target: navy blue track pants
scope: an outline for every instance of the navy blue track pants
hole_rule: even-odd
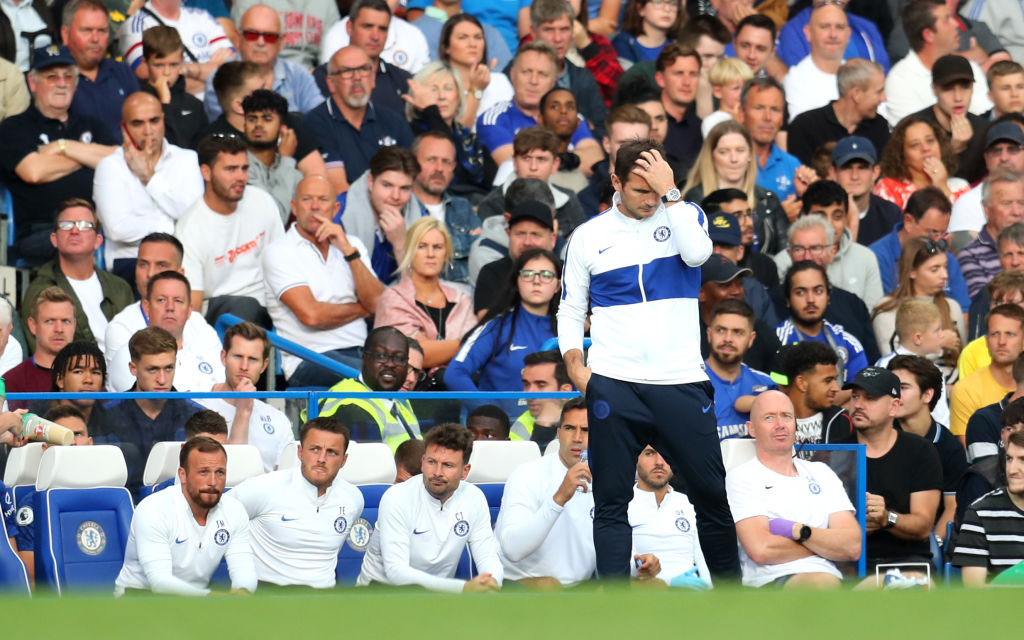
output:
[[[595,506],[594,533],[598,576],[603,577],[622,577],[630,574],[632,534],[627,515],[628,505],[632,497],[637,460],[640,452],[649,444],[663,456],[676,475],[682,476],[696,511],[699,540],[708,566],[714,579],[738,579],[740,574],[736,533],[725,490],[725,475],[712,398],[714,393],[710,381],[673,385],[655,385],[627,382],[593,374],[586,391],[589,422],[589,460],[592,471]]]

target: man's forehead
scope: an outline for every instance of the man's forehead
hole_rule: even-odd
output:
[[[554,363],[540,363],[538,364],[525,365],[522,371],[523,378],[544,379],[554,379],[555,365]]]

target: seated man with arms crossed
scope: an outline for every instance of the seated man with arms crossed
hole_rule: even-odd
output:
[[[833,588],[839,586],[841,575],[834,563],[857,560],[861,551],[861,531],[854,515],[854,509],[839,478],[826,464],[803,460],[793,455],[796,427],[793,404],[784,393],[767,390],[754,401],[747,428],[755,440],[756,457],[728,472],[726,480],[727,490],[741,548],[741,562],[744,585],[758,587],[774,583],[785,588]]]
[[[501,508],[495,528],[506,578],[528,587],[550,587],[569,586],[591,578],[596,568],[596,558],[593,542],[593,496],[590,490],[591,471],[587,462],[581,458],[588,445],[588,419],[585,399],[577,396],[563,404],[557,435],[559,445],[557,455],[547,455],[518,467],[506,482]]]
[[[491,528],[487,501],[481,490],[463,481],[470,471],[469,460],[473,445],[472,434],[461,425],[446,423],[434,427],[425,438],[426,449],[422,465],[422,482],[414,477],[387,490],[381,499],[378,519],[356,583],[358,587],[375,583],[393,585],[418,585],[427,589],[454,593],[495,591],[500,589],[504,576],[496,539]],[[480,573],[468,582],[454,577],[459,560],[467,543]]]
[[[363,493],[337,475],[346,461],[350,438],[348,428],[335,418],[314,418],[301,428],[299,455],[300,467],[282,470],[248,479],[231,493],[245,508],[251,520],[252,545],[259,581],[280,585],[304,585],[320,589],[332,588],[335,584],[335,569],[339,551],[349,534],[350,527],[361,515],[364,504]]]
[[[243,507],[233,497],[223,497],[226,478],[226,453],[222,445],[209,438],[197,437],[185,443],[181,450],[178,474],[182,485],[152,494],[140,503],[133,516],[125,553],[124,564],[116,580],[114,595],[120,597],[130,590],[149,591],[160,594],[204,596],[210,594],[209,581],[223,557],[227,562],[232,584],[231,593],[254,592],[258,584],[250,542],[249,519]]]

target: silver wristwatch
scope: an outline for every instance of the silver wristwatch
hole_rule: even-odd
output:
[[[667,204],[676,202],[682,199],[682,196],[678,188],[671,188],[667,193],[663,195],[661,199],[663,203]]]

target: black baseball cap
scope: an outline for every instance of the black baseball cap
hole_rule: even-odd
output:
[[[701,267],[701,280],[702,284],[709,282],[721,284],[727,283],[740,276],[748,276],[752,275],[752,270],[748,268],[742,268],[738,266],[726,257],[719,254],[712,254]]]
[[[893,373],[887,369],[875,366],[869,366],[859,371],[853,380],[843,385],[842,390],[858,388],[875,397],[888,396],[900,399],[900,379]]]
[[[535,200],[527,200],[517,204],[510,213],[508,224],[510,228],[520,220],[529,219],[553,230],[554,226],[554,217],[551,208],[545,204]]]
[[[742,242],[741,234],[739,224],[737,218],[732,214],[720,212],[711,216],[709,227],[709,235],[713,243],[731,246],[739,246]]]
[[[942,87],[957,81],[965,81],[974,82],[974,74],[969,62],[964,57],[957,55],[950,54],[941,57],[933,63],[932,72],[932,84]]]

